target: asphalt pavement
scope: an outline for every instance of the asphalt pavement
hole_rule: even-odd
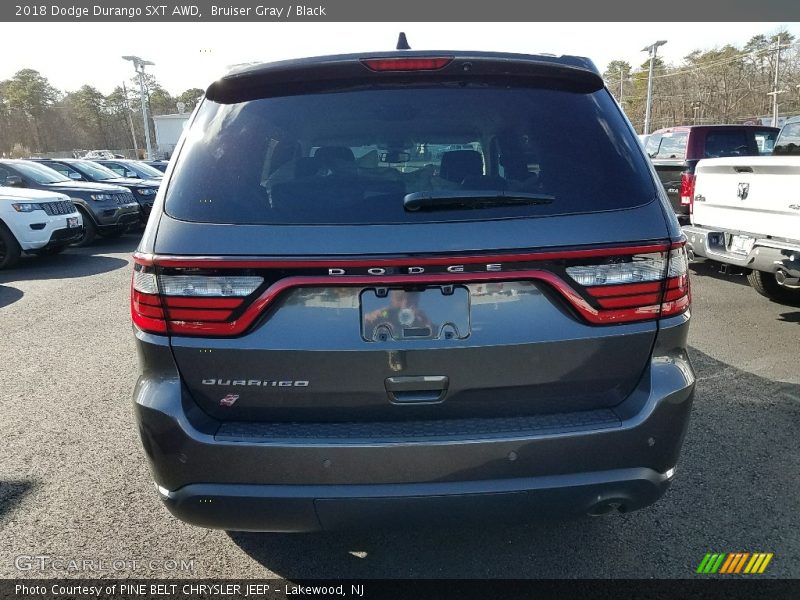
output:
[[[173,518],[157,498],[135,427],[130,397],[136,374],[136,358],[129,318],[130,257],[138,238],[130,235],[52,257],[24,259],[17,269],[0,272],[0,559],[0,577],[102,576],[107,577],[202,577],[366,578],[691,577],[706,552],[774,552],[765,577],[800,577],[800,448],[800,370],[797,363],[800,334],[800,308],[774,304],[749,288],[744,277],[719,275],[710,265],[694,265],[692,275],[694,307],[690,343],[698,384],[691,422],[673,487],[657,504],[634,513],[576,520],[462,528],[291,535],[230,533],[193,527]]]

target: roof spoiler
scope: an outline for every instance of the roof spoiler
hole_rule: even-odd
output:
[[[336,56],[274,63],[245,68],[227,75],[211,84],[206,93],[207,100],[228,104],[269,97],[295,95],[345,89],[355,89],[376,84],[417,84],[453,82],[468,82],[473,79],[482,83],[490,83],[548,87],[579,93],[591,93],[604,87],[604,81],[590,60],[571,57],[557,57],[495,54],[471,54],[460,52],[439,52],[404,51],[394,53]],[[450,58],[442,68],[418,70],[372,70],[367,65],[375,62],[396,60],[400,55],[405,59]]]

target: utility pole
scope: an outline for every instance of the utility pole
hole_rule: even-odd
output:
[[[649,133],[652,97],[652,89],[653,79],[654,63],[657,53],[657,49],[668,42],[665,40],[660,40],[642,49],[643,52],[649,52],[650,60],[649,68],[648,85],[646,104],[645,120],[644,125],[643,134],[647,135]]]
[[[132,62],[139,78],[141,102],[147,153],[147,159],[152,161],[153,157],[147,113],[147,104],[144,83],[145,66],[156,64],[150,61],[144,60],[136,56],[125,56],[121,57]]]
[[[125,82],[123,80],[122,84],[124,103],[132,137],[132,139],[135,151],[135,159],[139,160],[139,153],[138,144],[136,139],[133,121],[130,108],[128,101],[127,91]]]
[[[782,35],[779,33],[777,38],[775,68],[773,90],[769,95],[773,95],[773,107],[772,126],[777,128],[778,118],[778,95],[779,93],[778,88],[779,68],[781,44]]]

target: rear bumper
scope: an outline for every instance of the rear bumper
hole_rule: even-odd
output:
[[[687,238],[687,245],[689,250],[694,256],[750,269],[772,273],[783,270],[791,277],[800,277],[800,243],[778,240],[751,235],[755,240],[752,248],[747,255],[726,251],[724,244],[724,236],[730,232],[699,226],[689,225],[682,228]]]
[[[133,395],[139,430],[160,495],[174,516],[204,527],[269,531],[305,531],[418,520],[442,521],[447,514],[458,520],[489,515],[493,523],[499,515],[520,519],[541,516],[584,515],[611,509],[634,510],[655,502],[668,488],[688,423],[695,380],[685,349],[688,314],[663,320],[650,363],[633,393],[614,409],[520,418],[516,424],[485,419],[478,427],[468,427],[462,422],[438,422],[435,430],[420,425],[381,427],[365,437],[363,426],[330,433],[336,424],[305,425],[305,434],[292,436],[292,424],[222,424],[203,413],[183,389],[165,339],[136,331],[141,362],[148,367],[140,377]]]
[[[655,502],[666,491],[673,473],[661,474],[649,469],[635,469],[499,480],[407,484],[287,486],[275,485],[197,484],[185,486],[174,492],[160,491],[163,501],[172,514],[185,521],[204,527],[251,531],[304,532],[369,527],[389,528],[429,522],[455,524],[480,521],[497,521],[559,516],[598,515],[615,510],[634,510]]]

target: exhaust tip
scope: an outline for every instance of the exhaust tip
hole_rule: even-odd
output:
[[[800,278],[796,277],[792,277],[788,272],[782,269],[778,269],[775,274],[775,278],[777,283],[782,286],[794,286],[800,284]]]
[[[606,500],[597,503],[591,507],[587,513],[590,516],[596,517],[606,515],[616,511],[621,513],[625,512],[625,505],[619,500],[610,499],[612,500]]]

